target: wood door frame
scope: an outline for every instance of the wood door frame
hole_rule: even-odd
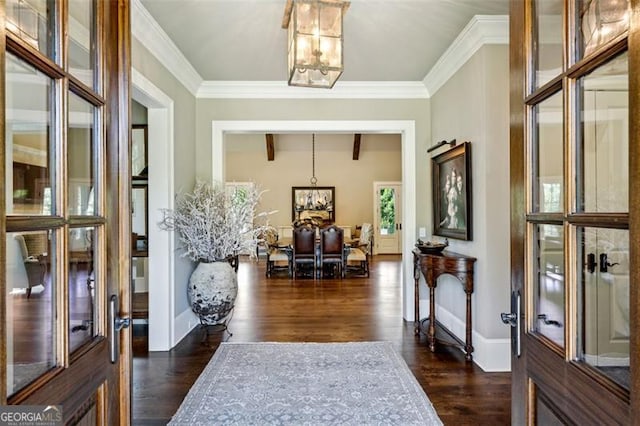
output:
[[[535,385],[527,378],[529,369],[533,370],[537,376],[532,378],[556,401],[559,412],[571,413],[573,422],[635,421],[637,425],[640,418],[640,375],[638,369],[640,355],[638,326],[640,322],[640,289],[631,283],[629,296],[630,312],[630,361],[631,382],[628,395],[620,394],[614,389],[610,389],[603,380],[578,363],[561,356],[562,369],[551,371],[544,367],[558,362],[559,354],[547,349],[537,338],[527,333],[527,321],[520,321],[520,330],[512,329],[512,333],[519,333],[523,342],[521,357],[512,356],[512,424],[535,424],[533,409],[536,399],[528,395]],[[522,293],[521,311],[525,312],[530,304],[524,287],[526,257],[528,253],[525,243],[527,228],[526,211],[527,201],[526,173],[527,143],[526,107],[523,100],[527,98],[528,66],[527,57],[531,55],[527,36],[527,29],[531,18],[527,10],[527,0],[510,2],[510,88],[511,228],[511,289]],[[616,50],[628,46],[629,64],[629,117],[637,117],[640,112],[640,35],[640,0],[630,0],[631,12],[630,27],[626,44],[618,43]],[[640,123],[636,120],[629,120],[629,188],[640,181]],[[629,190],[629,241],[637,241],[640,234],[640,192]],[[640,250],[632,244],[630,250],[630,280],[640,278]],[[572,383],[572,392],[558,392],[562,383]],[[611,55],[602,55],[599,64],[609,59]],[[573,287],[567,286],[567,298]],[[570,308],[566,315],[575,315]],[[603,393],[599,391],[602,387],[608,391]],[[547,88],[552,91],[553,81]],[[565,173],[565,180],[572,178]],[[566,345],[575,345],[567,340]]]
[[[105,221],[99,224],[105,229],[101,234],[107,251],[100,250],[97,259],[107,272],[96,273],[103,278],[95,293],[120,295],[120,316],[127,316],[130,312],[129,300],[130,266],[130,218],[120,212],[130,212],[129,123],[129,78],[131,66],[130,7],[128,0],[94,3],[102,12],[96,25],[99,31],[97,36],[104,44],[98,43],[98,74],[104,91],[97,95],[77,82],[74,76],[48,64],[53,61],[40,59],[42,55],[32,51],[20,41],[10,40],[13,49],[43,67],[48,67],[51,73],[59,78],[66,76],[71,83],[66,86],[57,81],[60,98],[67,97],[70,86],[95,105],[105,100],[100,120],[102,145],[97,148],[105,163],[96,180],[105,184],[95,203],[107,213]],[[64,336],[58,336],[57,361],[60,366],[47,373],[10,399],[11,404],[44,405],[63,404],[64,422],[69,421],[84,405],[89,398],[97,397],[95,411],[98,423],[107,424],[130,424],[130,372],[131,350],[130,330],[125,330],[118,336],[121,362],[109,364],[109,340],[106,309],[107,303],[101,296],[96,298],[101,310],[96,327],[102,335],[70,356],[64,354]],[[0,312],[4,315],[7,309],[6,290],[6,249],[5,239],[7,227],[6,202],[6,181],[2,178],[0,200],[0,291]],[[0,121],[1,136],[0,173],[6,177],[5,132],[6,126],[5,77],[0,82],[0,99],[3,117]],[[3,318],[0,324],[0,388],[6,390],[6,322]],[[58,1],[55,25],[60,27],[56,47],[64,53],[61,40],[68,34],[60,16],[65,16],[67,3]],[[5,29],[4,4],[0,16],[0,65],[4,71],[8,37]],[[67,313],[58,311],[56,330],[66,328]],[[56,168],[56,179],[63,180],[61,170],[66,171],[65,159],[61,157],[56,160],[61,165]],[[53,124],[65,132],[67,111],[58,111],[62,118]],[[55,227],[57,233],[64,234],[64,219],[52,217],[61,224]],[[67,238],[63,234],[57,252],[64,253]],[[57,308],[65,306],[62,302],[67,294],[62,290],[58,296]],[[52,228],[52,218],[42,220],[44,229]],[[7,404],[6,391],[0,391],[0,404]],[[82,219],[69,219],[65,225],[76,223],[82,224]],[[61,191],[57,189],[57,201],[66,200]],[[27,223],[29,219],[17,218],[16,224]],[[63,290],[66,286],[58,279],[55,284]],[[64,271],[57,271],[58,277],[65,277]],[[87,224],[92,225],[96,220],[87,220]],[[62,102],[55,107],[61,110]]]
[[[524,288],[525,250],[524,242],[526,221],[525,220],[526,193],[525,180],[525,148],[524,127],[525,111],[523,101],[525,97],[526,79],[526,58],[524,50],[525,40],[523,28],[525,24],[525,0],[510,2],[510,16],[509,23],[510,51],[509,62],[511,78],[510,83],[510,192],[511,222],[510,226],[511,244],[511,256],[510,260],[511,272],[511,292],[522,295],[521,300],[520,313],[526,305]],[[523,348],[522,355],[518,357],[512,353],[511,361],[512,377],[512,424],[523,425],[527,423],[526,418],[529,402],[527,398],[527,381],[523,379],[526,375],[525,370],[526,348]],[[519,329],[511,328],[512,340],[524,335],[526,330],[525,321],[518,321]],[[525,401],[525,405],[519,404],[514,401]]]

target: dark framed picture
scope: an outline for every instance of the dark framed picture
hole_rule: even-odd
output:
[[[325,223],[329,222],[333,223],[335,220],[335,207],[334,203],[335,197],[335,187],[321,187],[308,186],[304,187],[292,187],[292,221],[301,221],[309,219]]]
[[[431,159],[432,173],[433,219],[433,235],[463,240],[472,240],[472,210],[471,159],[471,145],[468,141]]]

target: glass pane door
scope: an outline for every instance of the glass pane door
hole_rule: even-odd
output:
[[[634,117],[629,115],[637,106],[630,79],[636,78],[630,68],[636,65],[630,36],[634,30],[628,0],[528,0],[511,3],[510,50],[512,61],[511,108],[512,214],[511,218],[512,292],[523,296],[524,301],[519,307],[524,325],[520,331],[512,328],[512,337],[521,347],[512,355],[514,424],[539,423],[586,424],[629,423],[635,398],[629,372],[638,358],[630,342],[634,326],[633,252],[636,248],[631,221],[638,213],[629,211],[637,197],[630,180],[637,179],[628,167],[636,161],[637,146]]]
[[[628,86],[628,55],[625,53],[604,64],[578,81],[580,110],[580,121],[577,127],[581,151],[578,160],[578,193],[579,197],[578,211],[598,213],[607,212],[628,212],[628,181],[629,177],[628,162],[629,95]]]
[[[401,204],[400,200],[401,192],[401,185],[393,183],[375,183],[375,209],[376,213],[375,224],[376,228],[374,236],[375,253],[380,254],[400,253],[402,225],[400,221],[401,215],[400,210]]]
[[[630,362],[629,356],[630,322],[629,295],[629,236],[627,230],[606,229],[586,227],[579,230],[578,236],[581,246],[580,264],[585,266],[580,269],[581,284],[579,288],[582,319],[580,323],[581,332],[579,360],[597,368],[598,370],[628,389],[630,382],[629,366]]]

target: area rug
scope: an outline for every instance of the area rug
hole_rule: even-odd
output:
[[[227,424],[250,425],[368,425],[372,424],[409,425],[438,425],[442,424],[428,398],[404,361],[389,342],[361,342],[357,343],[222,343],[190,391],[169,424],[174,425],[222,425]]]

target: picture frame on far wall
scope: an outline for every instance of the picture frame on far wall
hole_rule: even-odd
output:
[[[306,186],[304,187],[292,187],[292,221],[302,221],[306,219],[311,219],[325,223],[333,223],[335,220],[335,187]]]
[[[471,168],[471,142],[465,142],[431,159],[432,173],[433,221],[433,235],[463,240],[472,240],[472,191]]]

